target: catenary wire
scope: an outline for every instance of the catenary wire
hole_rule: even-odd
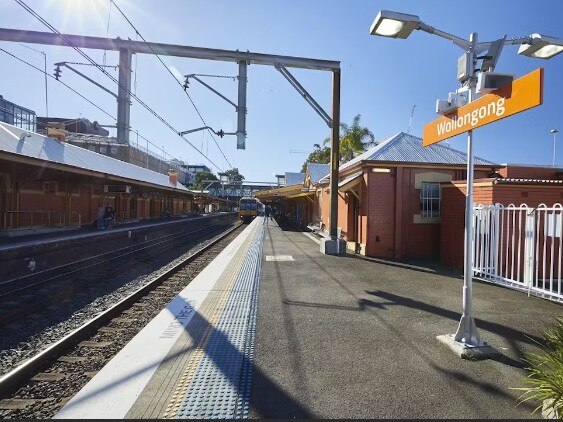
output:
[[[21,0],[15,0],[21,7],[41,22],[54,33],[60,36],[66,44],[67,44],[98,69],[114,82],[129,95],[139,102],[139,103],[153,115],[176,134],[179,135],[179,131],[175,128],[141,99],[124,86],[114,77],[110,74],[101,66],[68,39],[53,26],[24,2]],[[196,147],[187,139],[183,136],[180,137],[215,167],[220,170],[222,169],[205,154]]]
[[[161,58],[153,49],[151,45],[146,40],[126,15],[119,7],[114,0],[110,0],[110,1],[129,24],[133,29],[136,33],[149,48],[172,77],[182,90],[187,96],[201,120],[204,125],[207,126],[207,124],[195,103],[189,94]],[[217,141],[213,133],[210,129],[207,129],[216,145],[219,150],[223,156],[226,162],[232,167],[231,163],[230,163]]]
[[[47,73],[43,70],[24,60],[18,57],[4,49],[0,47],[0,50],[8,55],[32,68],[44,74],[58,82],[76,94],[96,108],[111,118],[115,121],[118,119],[109,113],[94,103],[79,92],[64,82]],[[156,144],[149,140],[141,134],[138,134],[140,138],[146,141],[150,144],[158,148]],[[79,119],[75,119],[71,120],[65,121],[62,123],[70,123],[81,120]],[[177,158],[167,153],[166,154],[175,159],[178,160]],[[29,123],[31,122],[27,119],[24,119]],[[130,131],[133,132],[133,130]]]

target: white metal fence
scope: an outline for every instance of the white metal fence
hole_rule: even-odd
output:
[[[563,205],[557,204],[550,207],[542,204],[537,207],[530,207],[525,204],[504,206],[497,204],[488,206],[478,205],[473,208],[474,241],[473,270],[475,276],[486,281],[501,284],[555,301],[563,302],[562,258],[563,248]]]

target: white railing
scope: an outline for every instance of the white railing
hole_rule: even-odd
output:
[[[562,260],[563,256],[563,205],[557,204],[550,207],[542,204],[537,207],[530,207],[525,204],[504,206],[497,204],[487,206],[479,205],[474,207],[473,214],[474,235],[473,262],[474,275],[478,278],[507,286],[556,301],[563,302]]]

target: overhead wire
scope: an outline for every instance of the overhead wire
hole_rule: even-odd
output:
[[[110,37],[109,36],[110,21],[111,15],[111,6],[112,8],[111,0],[110,0],[109,5],[108,18],[106,32],[106,38]],[[104,50],[103,59],[103,65],[106,65],[107,50]]]
[[[202,115],[199,110],[195,103],[187,91],[177,78],[152,47],[142,35],[131,21],[126,15],[119,7],[114,0],[110,0],[110,1],[129,24],[133,29],[136,33],[149,48],[156,57],[165,68],[182,90],[187,96],[199,117],[204,125],[208,126]],[[213,133],[210,129],[207,129],[220,152],[230,167],[233,167],[225,155],[223,151],[217,141]],[[211,76],[216,76],[214,75],[208,75]]]
[[[106,111],[96,104],[94,103],[79,92],[64,82],[45,72],[41,69],[0,47],[0,50],[8,55],[32,68],[42,73],[60,83],[71,91],[79,96],[97,109],[102,112],[115,121],[117,121],[117,118]],[[142,135],[137,133],[139,137],[140,137],[147,142],[157,148],[159,147],[154,143]],[[63,123],[68,124],[82,120],[80,119],[72,119],[61,122]],[[177,158],[167,153],[171,158],[178,160]],[[32,122],[27,119],[23,119],[30,123]],[[0,109],[4,109],[1,106]]]
[[[131,92],[128,88],[124,86],[114,77],[110,74],[101,66],[93,60],[90,56],[83,52],[80,48],[73,44],[70,40],[30,7],[23,0],[13,0],[17,3],[54,33],[60,36],[62,40],[103,73],[114,82],[129,95],[133,98],[159,120],[187,143],[215,167],[221,171],[221,169],[218,165],[183,136],[179,135],[179,131],[149,106],[135,94]]]
[[[2,48],[0,50],[8,55],[21,62],[27,65],[55,80],[76,94],[96,108],[117,122],[117,118],[110,114],[106,111],[94,103],[79,92],[64,82],[60,80],[58,80],[53,76],[45,72],[45,71],[22,59]]]

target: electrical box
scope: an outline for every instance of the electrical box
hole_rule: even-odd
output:
[[[473,74],[473,54],[468,52],[467,52],[458,58],[457,77],[458,81],[463,82],[470,78]]]
[[[448,100],[437,100],[436,105],[436,113],[443,115],[448,114],[467,104],[467,98],[465,94],[455,93],[449,93]]]
[[[484,72],[479,74],[477,84],[477,92],[486,94],[493,91],[513,82],[515,76],[511,74],[505,74],[488,72]]]

